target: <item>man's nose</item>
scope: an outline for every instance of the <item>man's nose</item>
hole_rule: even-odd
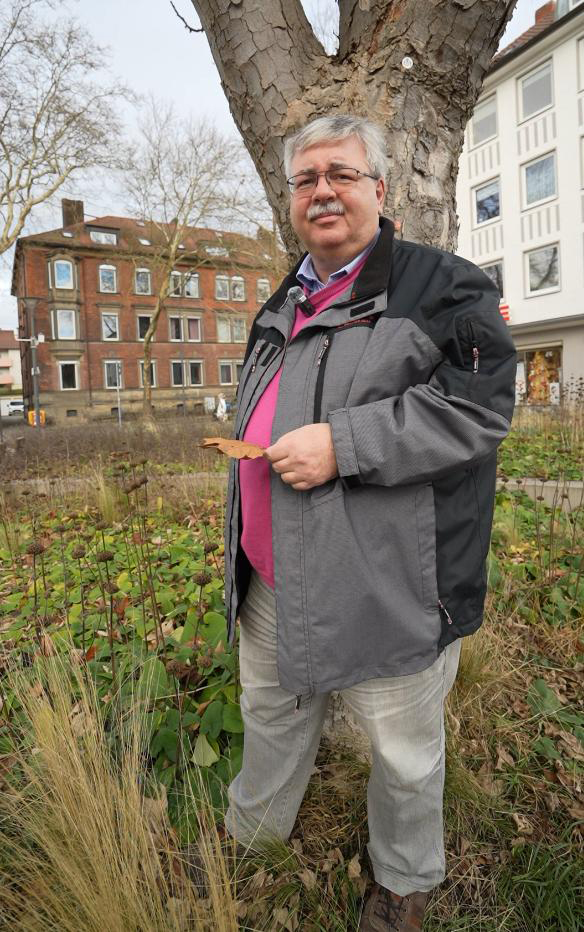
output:
[[[329,200],[333,197],[336,197],[336,193],[322,173],[317,178],[317,182],[313,191],[313,198]]]

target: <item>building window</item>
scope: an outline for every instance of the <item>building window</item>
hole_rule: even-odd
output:
[[[500,217],[500,183],[498,178],[487,184],[477,188],[474,191],[476,224],[480,224],[490,220]]]
[[[142,237],[140,237],[139,240],[140,244],[147,246],[151,245],[151,241],[149,239]]]
[[[238,383],[243,369],[243,360],[219,360],[219,379],[220,385],[233,385]]]
[[[106,389],[116,389],[122,387],[122,363],[118,360],[104,360],[104,384]]]
[[[533,161],[523,166],[523,180],[524,202],[527,207],[540,201],[555,197],[557,193],[556,182],[555,152]]]
[[[269,299],[271,292],[271,288],[270,283],[268,279],[258,279],[256,286],[256,293],[257,303],[263,304]]]
[[[496,97],[492,96],[487,100],[477,104],[473,113],[471,124],[471,128],[472,146],[476,146],[496,136],[497,134],[497,120]]]
[[[171,383],[173,387],[179,387],[184,385],[184,362],[175,360],[171,362]]]
[[[119,336],[118,313],[102,312],[101,316],[102,324],[102,339],[105,341],[115,341],[119,340]]]
[[[187,331],[187,340],[191,342],[201,342],[201,322],[200,318],[190,317],[186,319]]]
[[[180,317],[176,317],[172,316],[174,317],[169,317],[170,341],[182,341],[182,320]]]
[[[559,246],[554,244],[526,252],[528,295],[539,294],[554,290],[559,290],[560,286],[559,263]]]
[[[56,321],[56,339],[63,340],[73,340],[77,338],[76,329],[76,314],[74,310],[64,309],[62,310],[57,310],[55,315]]]
[[[188,378],[190,386],[199,386],[203,385],[203,365],[201,361],[189,360],[187,364],[188,370]]]
[[[482,271],[488,276],[498,289],[500,296],[500,300],[503,300],[504,296],[503,271],[503,261],[502,260],[481,267]]]
[[[233,276],[231,279],[231,297],[233,301],[245,301],[246,297],[245,288],[245,282],[242,276]]]
[[[53,263],[54,273],[54,287],[58,289],[73,289],[74,285],[73,270],[73,266],[71,262],[66,260],[57,260]]]
[[[117,245],[117,233],[113,231],[97,230],[90,230],[90,237],[93,242],[106,245]]]
[[[521,118],[524,120],[547,108],[553,104],[552,72],[552,63],[548,62],[520,79]]]
[[[217,317],[217,338],[218,342],[229,343],[246,341],[246,319],[242,317],[241,318]]]
[[[149,269],[145,268],[138,268],[135,273],[135,294],[151,295],[151,274]]]
[[[229,278],[225,275],[216,275],[215,280],[215,298],[218,300],[229,300]]]
[[[103,293],[116,293],[117,289],[117,274],[115,266],[109,265],[99,265],[99,290]]]
[[[151,315],[137,315],[138,340],[144,340],[145,338],[151,322]]]
[[[60,361],[58,364],[59,368],[60,388],[62,390],[77,390],[79,381],[78,374],[78,362],[64,361]]]
[[[67,409],[66,412],[66,417],[77,417],[78,413],[77,409]]]
[[[517,356],[516,397],[517,403],[538,404],[559,404],[561,395],[562,371],[562,350],[560,346],[543,348],[519,350]]]
[[[182,276],[180,272],[176,271],[172,271],[170,274],[169,287],[169,296],[175,296],[180,297],[182,292]]]
[[[150,383],[152,388],[157,388],[157,381],[156,360],[150,360]],[[139,360],[139,371],[140,387],[143,388],[144,386],[144,360]]]
[[[185,296],[193,298],[200,298],[199,285],[199,274],[194,272],[189,272],[184,274],[184,292]]]

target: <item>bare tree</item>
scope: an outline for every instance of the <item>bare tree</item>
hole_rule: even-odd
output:
[[[222,134],[208,121],[179,119],[169,105],[152,100],[140,127],[140,134],[126,178],[129,211],[144,223],[144,239],[149,240],[146,249],[139,239],[130,245],[136,262],[141,262],[146,254],[151,269],[156,300],[148,330],[144,338],[144,412],[148,417],[152,412],[151,358],[152,344],[165,303],[173,288],[172,272],[179,267],[187,277],[203,264],[217,261],[215,256],[231,256],[219,232],[211,235],[216,243],[209,253],[201,243],[201,227],[223,230],[240,231],[254,225],[265,225],[267,208],[257,177],[240,142]],[[238,253],[246,247],[243,238]]]
[[[288,250],[295,255],[299,249],[287,215],[287,193],[282,163],[284,137],[304,122],[328,112],[355,112],[373,117],[384,126],[391,158],[386,212],[399,219],[408,238],[452,249],[456,242],[455,184],[465,125],[472,111],[487,70],[517,0],[339,0],[339,52],[329,56],[315,34],[299,0],[191,0],[210,45],[232,113],[261,178]]]
[[[102,72],[106,55],[71,18],[56,18],[57,4],[46,0],[12,0],[1,5],[0,14],[0,255],[10,248],[21,233],[27,219],[36,206],[46,201],[75,173],[86,168],[120,166],[120,126],[115,111],[116,103],[129,92],[104,81]]]

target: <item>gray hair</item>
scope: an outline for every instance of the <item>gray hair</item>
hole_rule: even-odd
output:
[[[286,139],[284,149],[285,176],[290,177],[292,159],[297,152],[316,144],[339,140],[354,136],[363,144],[369,169],[376,177],[385,179],[388,169],[388,156],[383,131],[379,125],[365,118],[347,114],[335,114],[315,119]]]

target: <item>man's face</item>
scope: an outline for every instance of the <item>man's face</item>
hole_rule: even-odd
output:
[[[334,191],[321,175],[316,186],[309,196],[291,195],[290,212],[292,226],[305,246],[311,254],[322,259],[338,257],[350,259],[364,249],[373,237],[378,227],[378,218],[382,208],[385,191],[384,181],[360,176],[354,184],[345,189]],[[355,136],[341,140],[316,144],[296,153],[292,161],[290,174],[294,175],[302,171],[323,171],[334,168],[345,167],[356,168],[363,172],[370,173],[362,143]]]

